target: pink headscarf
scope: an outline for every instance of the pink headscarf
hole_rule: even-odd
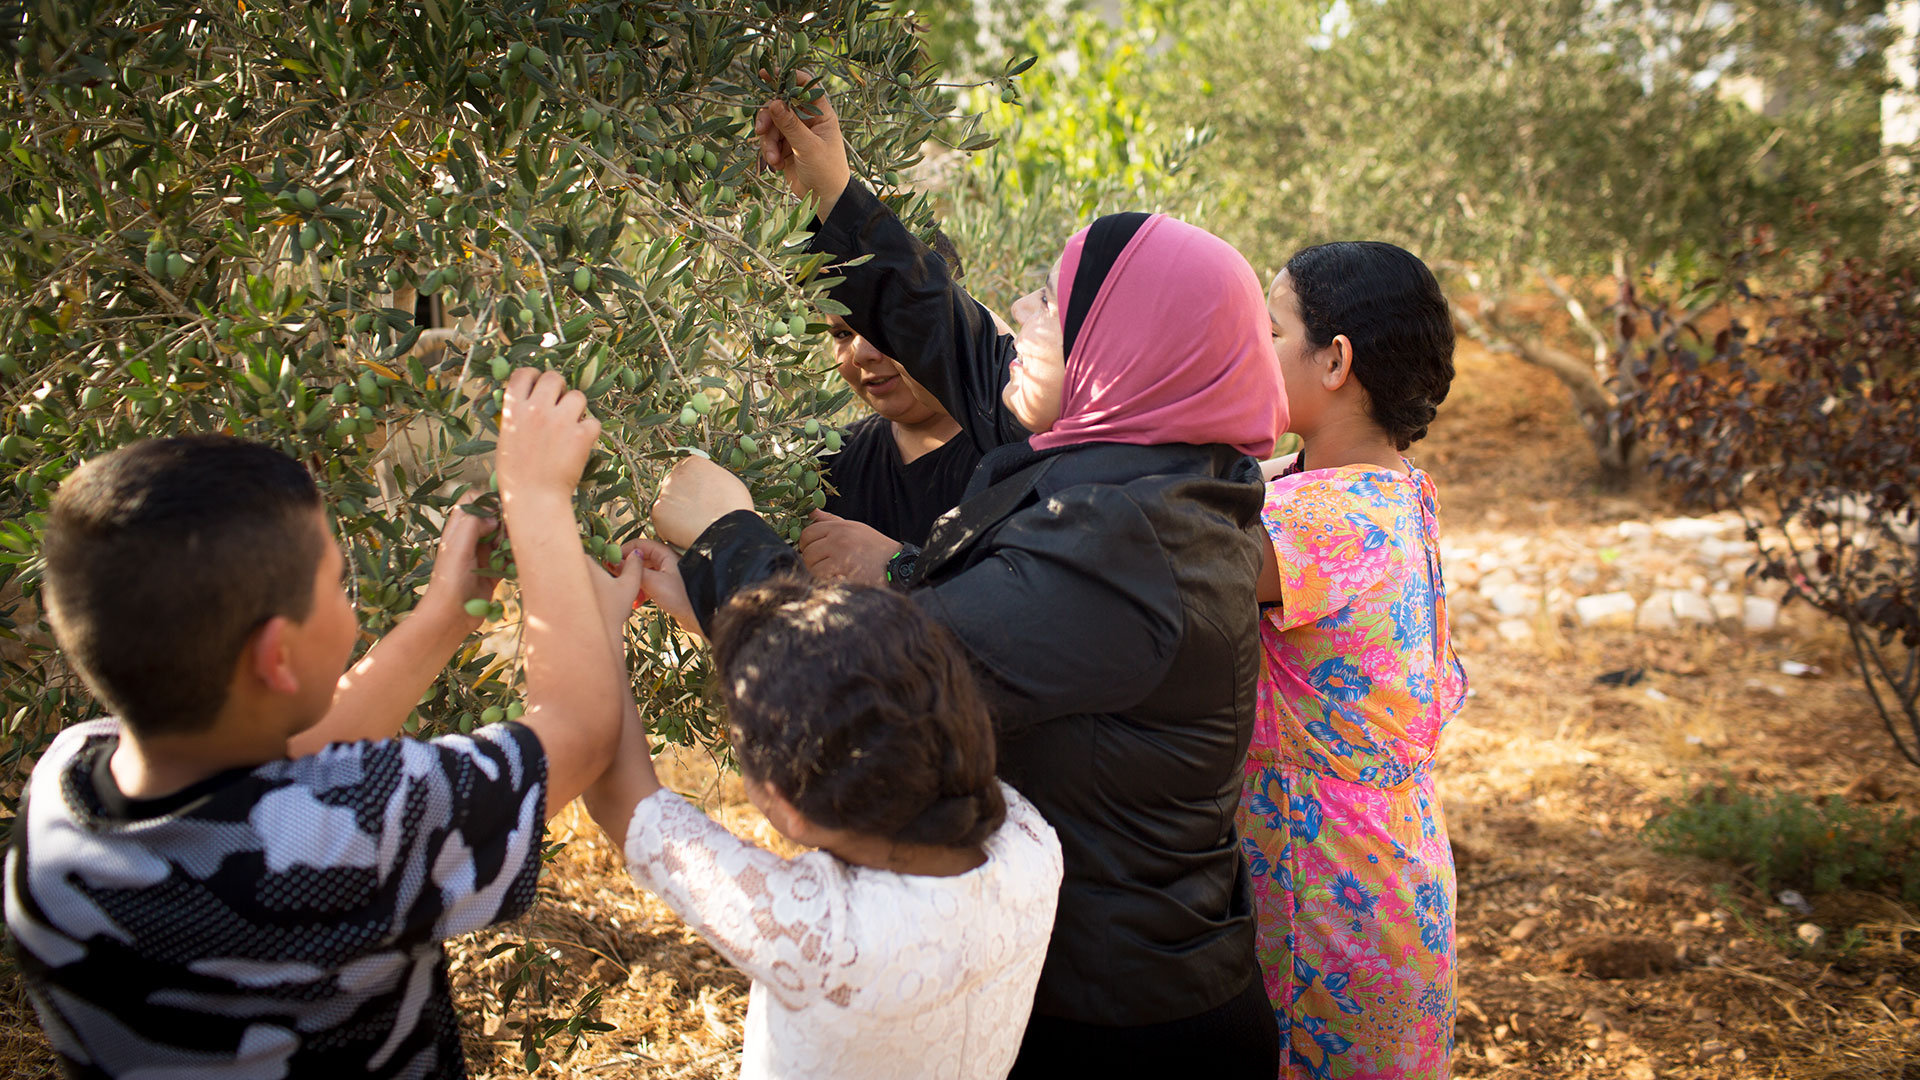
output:
[[[1067,357],[1061,416],[1051,429],[1029,439],[1035,449],[1098,441],[1141,445],[1225,443],[1259,459],[1269,456],[1288,419],[1284,389],[1272,344],[1264,294],[1250,265],[1230,244],[1195,226],[1158,213],[1147,220],[1125,246],[1098,291]],[[1089,229],[1083,229],[1066,242],[1057,287],[1062,311],[1069,302]]]

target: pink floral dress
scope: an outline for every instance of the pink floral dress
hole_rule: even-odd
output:
[[[1415,469],[1404,475],[1368,465],[1285,474],[1269,484],[1263,519],[1277,554],[1284,599],[1264,612],[1258,719],[1247,763],[1238,824],[1255,883],[1260,961],[1281,1029],[1283,1078],[1439,1078],[1448,1075],[1455,1008],[1454,867],[1431,766],[1439,735],[1465,699],[1466,677],[1451,647],[1438,549],[1436,493],[1429,477]]]

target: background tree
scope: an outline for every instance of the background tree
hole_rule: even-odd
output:
[[[1618,422],[1617,336],[1599,313],[1648,267],[1683,277],[1747,228],[1764,223],[1809,250],[1831,243],[1850,253],[1875,250],[1885,210],[1884,186],[1871,181],[1883,159],[1877,129],[1883,73],[1880,4],[1835,0],[1810,3],[1764,0],[1705,5],[1657,0],[1476,0],[1440,5],[1397,0],[1239,0],[1192,13],[1181,34],[1208,54],[1173,91],[1177,106],[1206,117],[1219,134],[1201,166],[1218,184],[1217,223],[1254,261],[1272,266],[1301,244],[1340,237],[1375,237],[1402,243],[1455,276],[1464,328],[1495,348],[1549,369],[1569,387],[1608,479],[1625,479],[1634,453],[1631,425]],[[1572,339],[1502,302],[1516,288],[1557,292]]]

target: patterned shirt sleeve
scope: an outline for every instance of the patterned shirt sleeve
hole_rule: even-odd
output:
[[[662,789],[636,805],[626,841],[626,861],[634,880],[657,895],[739,969],[774,993],[791,1009],[822,998],[844,1005],[853,991],[837,978],[849,958],[839,955],[844,937],[846,892],[829,856],[814,853],[790,860],[739,838],[676,793]]]
[[[1392,567],[1397,548],[1393,533],[1373,517],[1374,502],[1354,488],[1365,486],[1364,482],[1322,479],[1299,473],[1270,481],[1261,517],[1274,549],[1281,580],[1282,599],[1278,610],[1267,615],[1280,629],[1292,629],[1336,615],[1383,580]]]
[[[332,746],[313,756],[309,782],[281,788],[262,799],[254,814],[267,846],[268,869],[300,862],[323,865],[321,853],[303,849],[314,842],[357,850],[344,853],[348,862],[369,865],[380,884],[381,906],[390,905],[390,934],[397,943],[414,944],[455,936],[521,915],[533,902],[544,830],[546,763],[538,738],[523,725],[502,722],[467,735],[451,735],[429,741],[402,739]],[[358,755],[356,764],[337,755]]]

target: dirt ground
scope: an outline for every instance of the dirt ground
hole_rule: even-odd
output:
[[[1462,651],[1475,692],[1443,743],[1438,771],[1459,865],[1460,1006],[1454,1073],[1470,1078],[1920,1078],[1920,914],[1878,896],[1846,893],[1812,897],[1812,916],[1789,915],[1725,865],[1656,856],[1639,835],[1661,800],[1728,775],[1743,783],[1829,797],[1850,787],[1920,812],[1920,771],[1901,764],[1849,671],[1841,639],[1809,612],[1790,608],[1780,633],[1753,639],[1694,629],[1655,635],[1558,627],[1524,646],[1489,640]],[[654,898],[631,887],[605,839],[571,811],[553,832],[568,845],[552,862],[536,911],[513,926],[454,942],[452,973],[473,1072],[481,1078],[525,1075],[520,1023],[572,1014],[564,1007],[597,986],[605,996],[590,1016],[615,1028],[585,1037],[570,1057],[542,1065],[543,1075],[721,1078],[735,1077],[748,984]],[[1440,483],[1444,527],[1522,533],[1544,526],[1674,514],[1652,490],[1616,495],[1595,491],[1586,444],[1550,376],[1467,348],[1453,394],[1417,458]],[[669,781],[744,835],[776,840],[738,787],[697,750],[667,754]],[[0,1070],[19,1077],[47,1074],[51,1065],[16,985],[0,985]],[[493,947],[526,940],[559,956],[545,1009],[501,1005],[503,986],[525,964]],[[1643,666],[1649,680],[1631,688],[1600,686],[1596,674]],[[1778,669],[1789,658],[1824,668],[1822,679],[1787,679]],[[1827,942],[1809,949],[1793,931],[1808,920],[1828,930]],[[557,1033],[544,1046],[549,1059],[561,1058],[572,1036]]]

